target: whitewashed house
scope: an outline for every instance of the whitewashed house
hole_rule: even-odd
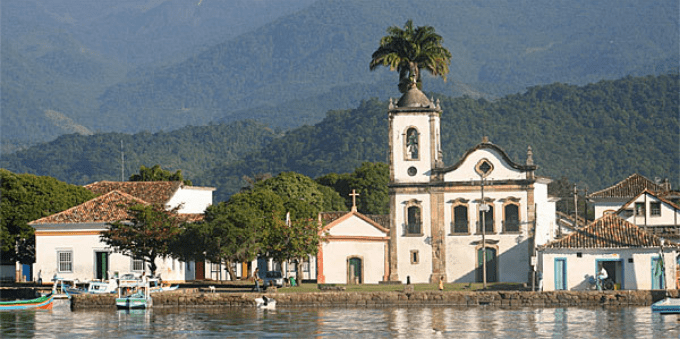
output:
[[[319,214],[319,222],[320,232],[326,239],[319,244],[319,250],[317,256],[317,283],[353,284],[376,284],[383,281],[387,281],[389,277],[389,267],[387,259],[389,255],[389,230],[380,223],[388,220],[383,216],[367,216],[357,212],[355,206],[351,212],[328,212]]]
[[[644,290],[653,289],[676,288],[678,246],[646,232],[641,228],[612,214],[606,214],[584,228],[576,230],[564,238],[551,242],[539,248],[539,266],[543,275],[543,291],[564,290],[586,290],[595,288],[594,279],[603,267],[618,289]]]
[[[159,203],[171,208],[181,205],[178,213],[180,217],[188,221],[202,220],[204,210],[212,203],[212,192],[215,188],[186,186],[179,182],[107,182],[92,183],[84,187],[101,195],[91,200],[67,210],[28,223],[35,229],[36,247],[36,261],[33,272],[46,283],[55,276],[83,281],[95,279],[108,279],[128,272],[149,273],[143,262],[115,252],[99,239],[101,232],[107,229],[109,223],[128,219],[127,207],[136,204]],[[156,260],[157,272],[165,281],[178,282],[196,279],[196,266],[169,258]]]
[[[652,234],[674,240],[680,238],[680,207],[674,203],[661,197],[656,193],[649,190],[645,190],[625,203],[614,213],[623,219],[640,227]]]
[[[667,178],[663,183],[658,184],[639,174],[636,173],[610,187],[592,193],[587,196],[593,207],[595,219],[602,217],[605,213],[613,213],[620,209],[625,204],[646,190],[656,193],[665,198],[668,194],[674,194],[671,189],[670,183]]]
[[[389,267],[390,281],[410,281],[414,283],[437,282],[441,279],[448,282],[482,282],[484,275],[481,267],[486,266],[486,282],[531,282],[535,269],[532,259],[535,255],[536,246],[552,240],[555,235],[555,199],[548,196],[547,187],[552,180],[536,176],[531,148],[528,149],[526,163],[516,163],[503,150],[486,139],[466,152],[454,165],[445,167],[441,149],[440,122],[441,108],[413,85],[395,104],[391,100],[388,112],[389,117],[390,175],[389,190],[390,200]]]

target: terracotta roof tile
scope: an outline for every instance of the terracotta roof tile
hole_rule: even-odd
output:
[[[588,196],[591,198],[631,198],[636,196],[645,190],[650,190],[656,192],[662,192],[666,190],[660,185],[655,184],[654,182],[641,175],[635,173],[622,181],[610,187],[593,193]]]
[[[163,181],[141,182],[124,182],[102,181],[86,185],[85,187],[96,194],[104,194],[116,190],[126,193],[150,203],[165,205],[171,198],[177,190],[181,187],[182,183],[178,181]]]
[[[628,222],[613,214],[608,214],[592,222],[584,228],[576,230],[569,235],[561,239],[546,244],[543,248],[618,248],[641,247],[658,247],[661,245],[660,238],[654,235],[648,233],[632,223]]]
[[[81,204],[61,212],[30,222],[29,224],[55,224],[78,223],[105,223],[123,220],[128,220],[130,216],[127,212],[129,206],[148,203],[131,195],[118,191],[112,191]]]

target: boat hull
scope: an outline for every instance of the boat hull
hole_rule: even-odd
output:
[[[116,298],[116,305],[118,309],[145,309],[151,307],[151,299],[130,297],[125,297],[121,298]]]
[[[0,302],[0,310],[18,310],[41,309],[52,309],[54,297],[51,293],[49,295],[33,299],[27,300]]]
[[[666,314],[680,314],[680,298],[667,298],[662,300],[658,301],[652,305],[652,311],[657,313]]]

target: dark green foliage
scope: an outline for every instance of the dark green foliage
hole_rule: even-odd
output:
[[[97,181],[108,180],[119,181],[138,171],[141,165],[150,164],[161,164],[164,169],[176,171],[181,168],[184,176],[192,178],[193,184],[206,185],[202,172],[224,162],[232,162],[251,152],[256,151],[275,138],[275,133],[265,125],[251,121],[241,121],[228,124],[217,124],[205,126],[189,126],[173,132],[160,132],[153,134],[146,132],[131,135],[116,133],[97,134],[92,136],[74,135],[65,135],[52,142],[38,145],[11,155],[3,155],[1,161],[2,167],[15,172],[28,172],[40,175],[48,175],[70,183],[82,185]],[[125,177],[121,172],[121,150],[125,158]]]
[[[321,184],[332,188],[345,198],[345,202],[348,207],[352,207],[352,198],[350,195],[353,190],[360,196],[356,197],[358,211],[365,214],[385,214],[389,213],[389,198],[388,193],[389,173],[389,166],[385,163],[371,163],[364,163],[352,173],[339,174],[335,173],[331,173],[317,178],[316,181]]]
[[[142,165],[140,169],[138,174],[134,174],[130,176],[129,181],[180,181],[187,185],[191,186],[192,184],[190,180],[185,180],[182,175],[181,170],[177,170],[175,173],[161,169],[160,165],[155,165],[150,168]]]
[[[11,263],[17,261],[28,264],[34,262],[34,230],[26,223],[59,212],[80,204],[95,197],[95,194],[84,188],[62,182],[50,177],[27,174],[16,174],[0,168],[1,195],[0,200],[0,241],[2,256],[2,261]],[[15,251],[15,244],[19,244],[19,249]]]

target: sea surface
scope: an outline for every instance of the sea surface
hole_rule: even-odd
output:
[[[67,300],[57,300],[52,311],[0,312],[0,338],[200,338],[276,338],[283,337],[308,338],[538,338],[680,338],[680,319],[678,315],[661,315],[651,312],[650,307],[590,308],[538,308],[446,307],[440,306],[357,308],[329,307],[317,308],[279,307],[275,310],[261,310],[254,308],[192,308],[176,309],[160,308],[144,311],[91,310],[71,312]]]

